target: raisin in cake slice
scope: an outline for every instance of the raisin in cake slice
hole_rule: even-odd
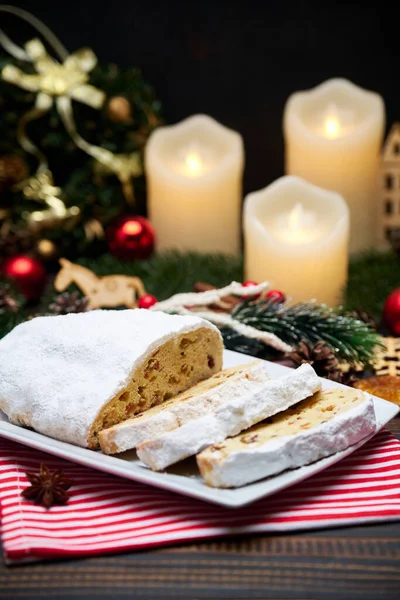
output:
[[[305,364],[281,378],[268,381],[257,388],[234,397],[205,415],[190,421],[175,429],[137,446],[137,452],[140,459],[148,466],[154,470],[161,470],[183,459],[196,454],[209,445],[219,442],[230,436],[236,435],[242,431],[272,415],[285,409],[311,395],[320,388],[320,380],[310,365]]]
[[[206,380],[201,382],[175,397],[147,411],[100,432],[99,438],[102,451],[107,454],[118,453],[135,447],[139,444],[179,427],[190,421],[201,417],[234,398],[257,389],[270,379],[266,363],[262,361],[253,361],[253,362],[223,370]]]
[[[214,487],[237,487],[289,469],[305,465],[345,449],[377,430],[372,397],[358,390],[336,388],[317,393],[312,397],[277,415],[239,435],[206,449],[197,456],[197,463],[206,483]]]
[[[46,435],[82,446],[98,448],[98,432],[135,414],[161,403],[200,381],[213,375],[221,369],[223,348],[222,338],[217,328],[209,322],[194,316],[181,316],[145,310],[135,309],[117,311],[109,310],[59,316],[39,317],[18,326],[0,341],[0,407],[13,423],[29,426]]]

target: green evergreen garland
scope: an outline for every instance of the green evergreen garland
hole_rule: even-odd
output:
[[[339,359],[352,364],[359,362],[366,365],[370,362],[379,344],[379,335],[364,323],[352,317],[346,316],[344,309],[336,310],[313,303],[306,303],[295,306],[288,306],[266,301],[260,302],[253,302],[249,300],[238,305],[232,314],[238,321],[275,334],[294,347],[301,340],[306,340],[312,343],[322,339],[332,347]],[[228,284],[232,281],[242,281],[242,259],[218,254],[206,254],[169,252],[155,255],[146,261],[122,262],[108,254],[96,259],[83,259],[78,262],[92,270],[99,276],[118,274],[134,275],[141,278],[148,292],[154,294],[160,301],[177,293],[192,291],[195,283],[201,281],[220,287]],[[18,313],[5,313],[0,316],[0,337],[6,334],[16,324],[36,314],[49,314],[49,308],[57,295],[52,285],[49,285],[38,307],[22,307]],[[273,359],[279,356],[278,352],[256,340],[244,338],[226,327],[222,331],[226,348],[268,359]],[[68,291],[77,290],[72,285]]]
[[[345,297],[345,306],[346,310],[362,309],[371,313],[378,323],[381,321],[382,311],[384,303],[389,294],[397,288],[400,288],[400,258],[393,252],[387,252],[371,251],[354,258],[350,263],[348,282]]]
[[[311,302],[297,304],[292,306],[271,301],[254,302],[247,300],[237,306],[232,315],[236,320],[262,331],[267,331],[275,334],[288,344],[295,346],[302,340],[314,344],[320,340],[324,340],[335,352],[339,359],[352,365],[359,363],[366,365],[370,363],[380,342],[378,334],[365,323],[352,317],[348,316],[341,311]],[[234,332],[230,332],[227,336],[229,347],[239,342],[242,349],[245,343],[242,336],[236,336]],[[249,348],[248,353],[254,353],[254,348]]]

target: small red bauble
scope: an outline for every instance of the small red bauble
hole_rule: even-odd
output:
[[[265,297],[271,301],[273,302],[280,303],[284,303],[286,299],[285,295],[279,290],[271,290],[266,293]]]
[[[398,334],[400,337],[400,289],[396,289],[388,296],[385,302],[383,310],[383,318],[384,322],[393,334],[397,336]]]
[[[27,300],[35,300],[39,299],[44,289],[46,282],[46,271],[44,265],[38,259],[23,255],[16,255],[5,260],[2,266],[2,275],[13,280],[17,287]]]
[[[248,280],[242,283],[243,287],[248,287],[257,286],[258,284],[257,282],[250,280]]]
[[[246,280],[248,281],[243,282],[242,286],[250,288],[258,285],[258,283],[254,281],[250,280]],[[261,294],[257,293],[258,294],[253,294],[249,293],[246,297],[256,299],[260,298]]]
[[[147,309],[156,304],[158,301],[156,297],[150,294],[146,294],[142,296],[141,296],[138,301],[138,308]]]
[[[153,253],[155,242],[155,236],[154,231],[148,220],[143,217],[133,215],[126,215],[113,222],[106,230],[106,237],[110,253],[121,259],[139,260],[148,258]]]

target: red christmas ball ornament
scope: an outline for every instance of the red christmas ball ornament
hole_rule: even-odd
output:
[[[118,258],[122,259],[139,260],[148,258],[153,253],[155,242],[155,236],[154,231],[148,220],[143,217],[132,215],[127,215],[118,219],[107,228],[106,237],[109,249],[111,253]]]
[[[4,261],[1,271],[3,276],[12,279],[17,287],[27,300],[35,300],[39,299],[44,289],[46,282],[46,271],[42,262],[35,258],[25,255],[17,255],[9,258]]]
[[[153,295],[149,294],[144,294],[146,295],[141,296],[138,301],[138,308],[147,309],[154,305],[158,302],[157,298]]]
[[[279,290],[271,290],[266,293],[265,297],[271,301],[274,302],[279,303],[283,303],[287,300],[286,299],[285,295]]]
[[[400,336],[400,289],[396,289],[388,296],[385,302],[383,310],[383,321],[394,335]]]
[[[258,283],[254,281],[250,280],[246,280],[248,281],[243,282],[242,286],[245,287],[251,288],[258,285]],[[249,290],[249,294],[245,297],[252,297],[255,299],[256,299],[260,298],[261,294],[257,293],[258,294],[253,294],[252,295],[251,290]]]

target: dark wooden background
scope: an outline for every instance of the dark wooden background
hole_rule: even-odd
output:
[[[54,30],[70,51],[85,45],[92,47],[102,61],[115,61],[122,65],[134,64],[141,67],[145,76],[155,87],[162,101],[167,122],[174,123],[191,114],[205,112],[240,132],[244,137],[246,152],[245,191],[259,189],[283,174],[282,113],[286,99],[292,92],[312,87],[331,77],[344,76],[361,86],[379,92],[385,99],[389,124],[400,118],[399,37],[399,11],[396,3],[347,1],[347,2],[288,0],[281,2],[245,0],[200,0],[189,2],[170,0],[26,0],[15,4],[33,12]],[[31,34],[4,15],[0,20],[23,42]]]

